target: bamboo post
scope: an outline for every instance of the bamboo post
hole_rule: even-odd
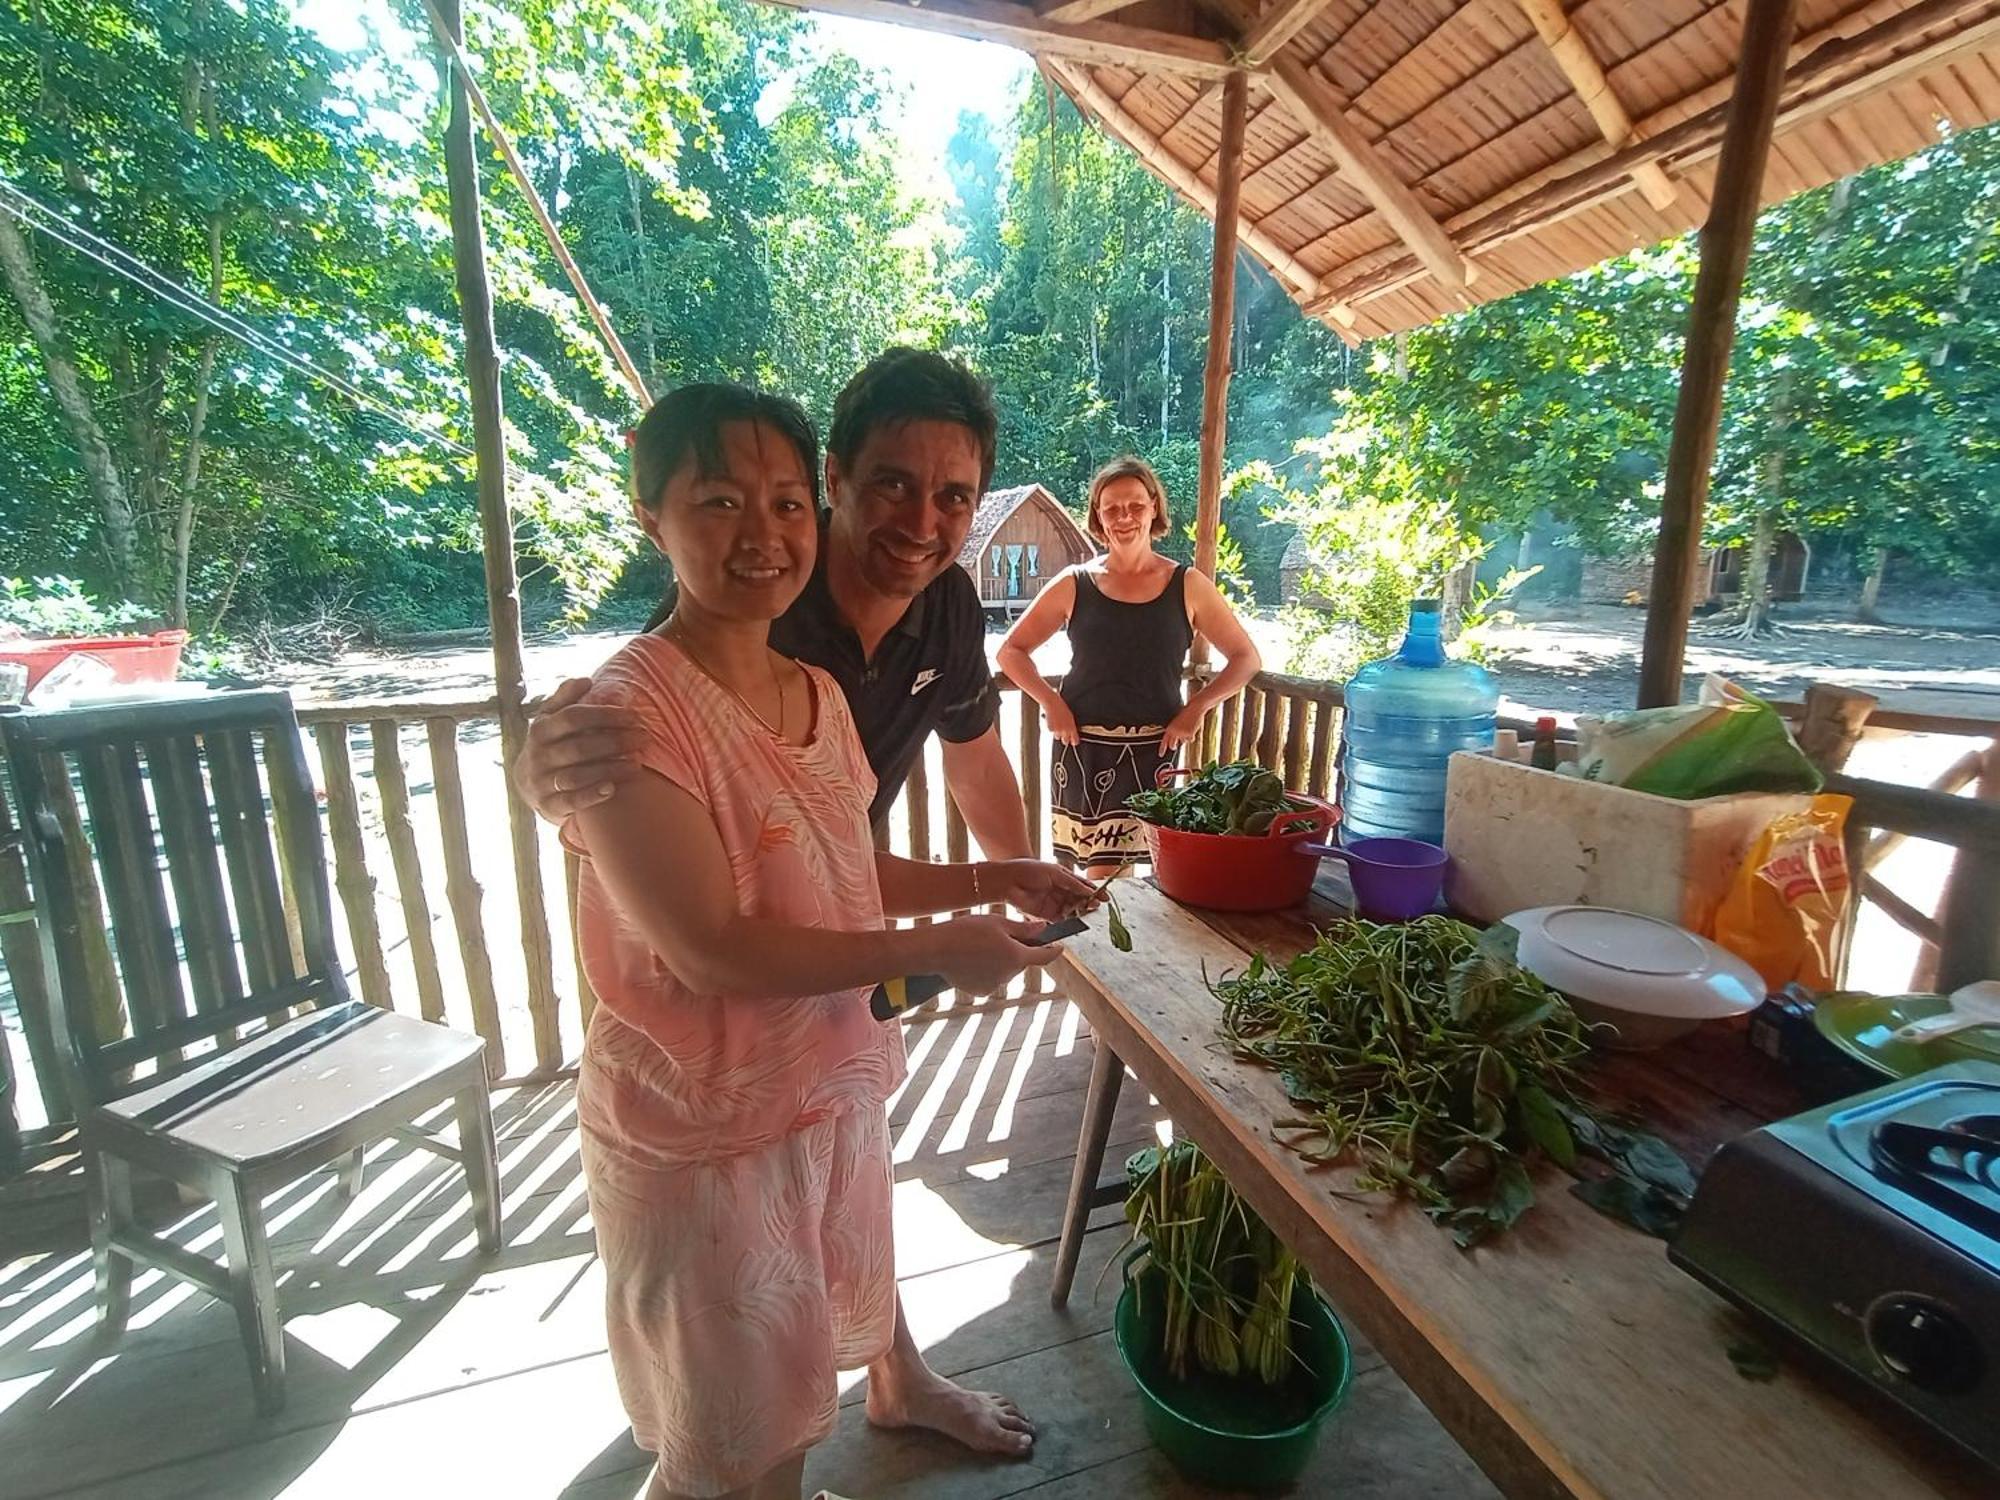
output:
[[[1801,750],[1824,773],[1840,772],[1860,739],[1867,719],[1880,700],[1860,690],[1815,682],[1807,687],[1804,700],[1804,714],[1796,736]]]
[[[1941,899],[1938,922],[1943,934],[1936,960],[1936,986],[1945,993],[1970,983],[2000,975],[2000,855],[1990,847],[1977,845],[1959,848]],[[1975,798],[1989,806],[2000,807],[2000,741],[1988,745]]]
[[[1679,703],[1704,509],[1710,485],[1735,324],[1796,17],[1797,0],[1749,0],[1732,98],[1708,218],[1702,230],[1700,263],[1689,322],[1675,422],[1668,457],[1660,534],[1656,545],[1637,701],[1640,709]]]
[[[1294,791],[1306,791],[1306,760],[1310,735],[1310,722],[1313,705],[1304,697],[1295,695],[1290,698],[1290,709],[1284,743],[1284,781],[1287,788]]]
[[[1216,570],[1221,492],[1227,432],[1227,400],[1230,377],[1243,150],[1247,110],[1247,78],[1240,70],[1232,72],[1223,84],[1221,133],[1216,162],[1216,199],[1209,299],[1208,344],[1205,361],[1194,559],[1194,567],[1212,579]],[[1192,645],[1192,660],[1198,665],[1208,659],[1208,642],[1198,637]]]
[[[968,826],[947,784],[945,792],[945,828],[946,862],[955,864],[968,862],[970,858]]]
[[[45,757],[44,772],[47,795],[57,820],[63,857],[69,867],[70,882],[77,899],[79,957],[93,1031],[100,1043],[126,1036],[129,1022],[127,997],[109,943],[111,929],[90,843],[66,757],[51,753]]]
[[[450,112],[444,138],[456,284],[464,330],[466,369],[473,419],[483,559],[492,638],[504,776],[530,1015],[538,1070],[554,1069],[561,1061],[551,936],[543,887],[537,818],[512,785],[511,772],[525,741],[527,722],[521,617],[507,479],[499,363],[483,237],[479,182],[466,83],[446,52],[439,66],[449,85]],[[434,0],[445,40],[457,47],[463,40],[458,0]]]
[[[1231,370],[1231,347],[1234,317],[1235,261],[1239,228],[1242,157],[1247,111],[1247,78],[1241,71],[1233,72],[1223,84],[1221,136],[1216,159],[1217,184],[1209,302],[1209,331],[1205,365],[1194,565],[1211,579],[1214,575],[1217,555],[1220,495],[1227,427],[1227,396]]]
[[[947,783],[945,790],[945,827],[946,859],[948,863],[963,864],[971,859],[968,827]],[[954,999],[982,1000],[988,997],[984,994],[970,996],[954,991]],[[953,916],[979,911],[984,908],[968,908],[953,912]]]
[[[1340,708],[1332,699],[1321,699],[1316,704],[1308,790],[1311,795],[1326,798],[1330,796],[1331,769],[1333,746],[1338,735]]]
[[[383,718],[370,723],[373,769],[382,806],[382,815],[404,917],[419,1000],[419,1013],[425,1021],[443,1023],[445,1016],[444,995],[420,856],[410,815],[410,796],[401,755],[398,724]]]
[[[508,135],[496,117],[463,52],[460,20],[454,0],[448,27],[439,9],[443,0],[426,0],[426,8],[434,34],[455,70],[458,81],[478,113],[490,137],[518,187],[527,200],[548,245],[558,261],[643,410],[652,404],[649,390],[569,250]]]
[[[1031,857],[1040,858],[1049,819],[1042,793],[1042,724],[1039,704],[1025,691],[1018,694],[1020,706],[1019,746],[1021,792],[1027,823],[1029,840],[1028,851]]]
[[[325,782],[329,831],[334,858],[336,888],[347,919],[362,997],[370,1004],[385,1010],[393,1008],[393,999],[374,906],[375,881],[367,867],[358,800],[351,767],[347,724],[324,723],[314,726]]]
[[[1255,757],[1262,766],[1274,772],[1281,772],[1280,748],[1288,704],[1295,710],[1297,701],[1275,690],[1265,695],[1265,711],[1261,734],[1256,744]]]
[[[580,942],[580,933],[575,918],[582,860],[573,850],[564,849],[564,864],[566,911],[570,917],[572,956],[582,1034],[587,1037],[590,1023],[598,998],[589,979]]]
[[[903,796],[907,811],[910,842],[910,858],[920,862],[931,862],[930,801],[927,772],[923,755],[919,753],[906,780]]]
[[[458,941],[464,980],[475,1032],[487,1043],[485,1061],[488,1079],[501,1077],[505,1068],[505,1049],[482,913],[482,887],[471,858],[463,789],[458,756],[456,721],[442,717],[426,720],[433,777],[446,870],[446,894]]]
[[[1237,692],[1224,702],[1212,752],[1209,758],[1222,762],[1234,760],[1234,750],[1238,736],[1239,724],[1247,696],[1247,688]]]
[[[0,782],[0,963],[4,963],[16,1003],[37,1087],[47,1120],[57,1122],[72,1119],[52,1006],[22,845],[14,836],[17,831],[9,803],[10,789]]]

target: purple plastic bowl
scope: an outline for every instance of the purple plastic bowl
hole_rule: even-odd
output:
[[[1444,881],[1449,856],[1443,848],[1423,840],[1398,837],[1368,837],[1345,845],[1311,844],[1301,846],[1305,852],[1346,860],[1359,915],[1378,922],[1400,922],[1428,913],[1435,906]]]

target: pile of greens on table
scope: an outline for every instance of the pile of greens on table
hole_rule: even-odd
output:
[[[1249,760],[1220,765],[1212,763],[1184,783],[1131,795],[1126,804],[1137,817],[1165,828],[1186,832],[1212,834],[1265,835],[1279,814],[1306,809],[1310,805],[1288,795],[1281,779],[1273,772]]]
[[[1581,1152],[1612,1169],[1579,1181],[1575,1191],[1594,1206],[1654,1233],[1668,1233],[1693,1186],[1686,1166],[1663,1142],[1592,1113],[1579,1101],[1579,1066],[1587,1049],[1583,1026],[1562,997],[1513,962],[1514,929],[1503,924],[1485,932],[1434,914],[1403,924],[1341,923],[1288,965],[1256,957],[1244,972],[1213,987],[1224,1004],[1223,1030],[1240,1056],[1274,1067],[1300,1116],[1279,1126],[1303,1132],[1294,1147],[1315,1160],[1353,1159],[1362,1169],[1361,1187],[1403,1192],[1468,1246],[1513,1224],[1535,1201],[1528,1166],[1541,1155],[1574,1172]]]

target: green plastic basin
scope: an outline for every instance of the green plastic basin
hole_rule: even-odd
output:
[[[1322,1426],[1344,1401],[1352,1378],[1351,1351],[1338,1318],[1301,1280],[1292,1307],[1294,1355],[1304,1366],[1278,1387],[1266,1387],[1253,1379],[1225,1379],[1199,1371],[1183,1382],[1167,1372],[1159,1355],[1165,1303],[1155,1270],[1126,1282],[1115,1311],[1114,1336],[1120,1355],[1139,1389],[1145,1424],[1154,1443],[1182,1475],[1199,1483],[1230,1490],[1281,1490],[1294,1483],[1309,1461]]]

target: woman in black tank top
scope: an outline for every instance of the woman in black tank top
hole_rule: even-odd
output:
[[[1041,705],[1053,737],[1051,776],[1055,851],[1099,878],[1146,857],[1142,831],[1125,806],[1127,797],[1156,785],[1156,774],[1198,730],[1208,710],[1234,694],[1261,666],[1256,647],[1210,579],[1156,553],[1153,542],[1169,530],[1166,500],[1154,470],[1135,457],[1108,464],[1091,482],[1086,527],[1109,551],[1054,578],[1009,632],[998,653],[998,667]],[[1195,632],[1207,636],[1224,658],[1224,666],[1193,700],[1182,703],[1182,667]],[[1032,651],[1066,628],[1073,660],[1059,692],[1034,666]]]

